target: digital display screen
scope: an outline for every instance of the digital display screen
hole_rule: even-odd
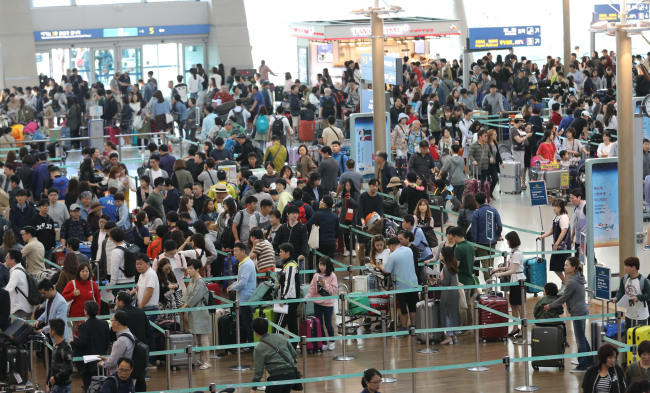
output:
[[[134,27],[105,28],[101,29],[76,29],[64,30],[34,31],[34,37],[35,41],[65,40],[74,39],[96,39],[126,37],[151,36],[180,35],[209,34],[210,28],[209,24],[201,24],[197,25],[180,25],[158,26]]]

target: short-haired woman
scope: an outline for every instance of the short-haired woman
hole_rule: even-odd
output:
[[[650,341],[645,340],[641,342],[638,346],[638,361],[632,363],[627,367],[626,374],[626,380],[627,384],[631,384],[633,382],[637,380],[650,380]]]
[[[621,393],[625,392],[626,386],[626,382],[625,375],[621,367],[616,364],[616,360],[619,353],[617,348],[613,345],[609,343],[604,343],[598,350],[598,363],[587,370],[581,385],[584,393]]]
[[[492,270],[492,275],[496,278],[510,276],[510,282],[516,282],[527,279],[524,273],[524,256],[520,249],[521,241],[518,235],[514,230],[505,235],[508,246],[511,250],[509,256],[506,266]],[[522,302],[521,291],[519,287],[510,287],[509,294],[509,300],[512,310],[512,315],[518,318],[522,318]],[[513,326],[513,330],[508,335],[517,337],[520,331],[519,326]]]

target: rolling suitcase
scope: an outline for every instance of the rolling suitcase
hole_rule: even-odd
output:
[[[501,168],[501,172],[499,178],[500,184],[500,188],[501,192],[506,193],[510,193],[517,194],[522,192],[521,185],[521,180],[522,164],[517,161],[503,161],[504,168]]]
[[[508,304],[506,299],[502,297],[491,295],[478,295],[478,303],[483,306],[500,312],[506,314],[508,313]],[[508,334],[508,329],[507,325],[502,327],[479,329],[479,337],[484,343],[488,340],[499,340],[506,341]],[[486,310],[480,309],[478,325],[488,325],[508,322],[507,318],[498,315]]]
[[[547,262],[544,258],[538,257],[533,257],[524,260],[524,273],[526,277],[526,282],[536,285],[540,286],[544,286],[547,282]],[[526,293],[537,293],[543,291],[543,290],[530,287],[526,286]]]
[[[546,183],[547,190],[564,190],[569,188],[570,178],[569,170],[565,169],[557,169],[555,170],[551,170],[543,171],[542,175]]]
[[[304,336],[307,338],[315,338],[313,337],[321,338],[322,336],[321,321],[314,317],[303,317],[300,322],[299,331],[300,337]],[[316,341],[312,342],[308,341],[306,344],[307,352],[311,354],[318,351],[322,352],[323,348],[323,341]]]
[[[6,355],[7,378],[6,382],[10,385],[20,385],[25,384],[28,380],[28,373],[30,366],[30,355],[28,349],[16,348],[7,348]]]
[[[69,127],[62,127],[60,128],[61,138],[71,138],[71,131]],[[67,140],[63,142],[63,145],[66,150],[70,150],[71,148],[71,141]]]
[[[314,302],[312,301],[306,301],[303,303],[302,312],[302,317],[312,316],[315,314],[314,311]],[[301,294],[303,299],[305,299],[309,291],[310,285],[311,284],[305,284],[301,285]]]
[[[604,342],[602,333],[605,333],[606,336],[610,338],[616,338],[617,334],[616,327],[616,319],[608,319],[603,322],[602,320],[592,321],[591,324],[591,341],[590,343],[592,351],[597,351],[601,347]],[[624,322],[621,322],[621,330],[624,331]],[[597,356],[594,356],[594,362],[598,362]],[[620,336],[625,336],[625,333]],[[609,310],[606,311],[609,313]]]
[[[305,142],[310,142],[314,140],[315,120],[299,120],[299,140]]]
[[[264,308],[260,307],[254,312],[253,319],[259,318],[263,318],[268,320],[270,322],[275,322],[274,317],[273,309],[272,307]],[[274,328],[269,324],[268,327],[268,333],[273,333]],[[254,336],[254,342],[259,342],[260,339],[255,335]]]
[[[188,345],[194,345],[194,335],[187,333],[171,333],[170,336],[171,346],[170,350],[182,349],[186,349]],[[187,366],[188,357],[186,352],[182,352],[180,353],[175,353],[171,354],[171,360],[170,365],[174,369],[180,366],[182,367]]]
[[[386,311],[388,314],[389,308],[389,299],[388,295],[378,295],[376,296],[371,296],[367,297],[369,298],[370,307],[378,311]]]
[[[428,311],[429,317],[428,326],[425,322],[425,301],[418,301],[416,308],[416,329],[422,329],[429,328],[427,329],[439,328],[441,327],[440,314],[440,306],[439,301],[429,301],[428,304],[429,309]],[[416,337],[420,343],[424,343],[428,336],[429,341],[441,342],[444,338],[444,332],[437,332],[435,333],[424,334],[418,333]]]
[[[29,324],[22,319],[17,318],[14,321],[3,333],[6,337],[8,337],[14,345],[21,346],[25,344],[29,341],[29,336],[35,334],[33,326]]]
[[[555,326],[538,326],[533,327],[531,334],[531,357],[542,356],[546,356],[564,354],[565,350],[564,343],[564,329],[561,325]],[[537,370],[541,367],[559,367],[560,371],[564,369],[564,359],[552,359],[550,360],[541,360],[533,361],[532,364],[533,369]]]
[[[216,283],[207,283],[206,285],[207,289],[213,293],[214,305],[220,305],[222,302],[215,296],[221,296],[221,287]]]
[[[116,135],[119,135],[120,132],[118,127],[110,126],[108,126],[104,128],[104,136],[108,135],[109,136],[109,140],[116,145],[120,144],[119,143],[118,138]]]
[[[231,345],[236,343],[236,322],[234,317],[232,313],[226,313],[226,314],[218,318],[217,323],[218,329],[219,345]]]
[[[650,326],[636,326],[627,330],[627,341],[626,341],[628,345],[638,345],[642,342],[650,339]],[[630,365],[634,361],[633,359],[634,357],[632,351],[626,353],[626,365]],[[640,360],[638,355],[636,360]]]
[[[295,166],[300,158],[298,152],[298,148],[300,147],[290,147],[288,150],[288,164],[291,166]]]

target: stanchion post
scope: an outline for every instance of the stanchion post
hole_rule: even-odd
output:
[[[416,346],[415,339],[416,341],[415,334],[415,328],[411,327],[409,330],[410,339],[411,343],[411,368],[416,368],[416,361],[415,357],[416,349],[415,351]],[[412,393],[416,393],[416,373],[412,371]]]
[[[188,367],[188,388],[193,388],[192,367],[193,360],[192,357],[192,350],[193,346],[189,344],[186,348],[187,355],[188,361],[187,359]]]
[[[389,296],[392,296],[393,300],[393,309],[392,313],[393,327],[393,332],[397,334],[398,328],[397,329],[398,322],[398,318],[397,305],[396,294],[393,293]],[[405,336],[403,336],[394,335],[390,337],[393,339],[398,339],[403,337]],[[395,290],[396,289],[396,285],[395,281],[392,281],[392,285],[391,290]]]
[[[522,319],[527,317],[526,316],[525,306],[526,302],[525,300],[526,298],[524,280],[519,280],[519,289],[521,293],[521,315]],[[522,338],[519,340],[513,341],[514,344],[519,345],[528,345],[528,340],[527,342],[528,337],[522,326]],[[511,287],[511,290],[514,290],[514,287]]]
[[[347,332],[346,317],[348,306],[347,308],[346,303],[345,294],[340,294],[341,305],[342,327],[342,336],[345,337],[347,336]],[[346,351],[346,339],[341,340],[342,344],[342,355],[334,357],[333,360],[338,361],[348,361],[353,360],[357,357],[351,356],[347,356]]]
[[[165,355],[166,359],[165,361],[166,365],[166,371],[167,389],[171,391],[171,354],[168,353]],[[168,352],[171,348],[171,339],[170,332],[169,330],[165,330],[165,348]]]
[[[424,301],[424,313],[425,317],[424,330],[431,328],[429,321],[429,309],[428,290],[428,286],[424,285],[423,295]],[[425,335],[425,348],[422,348],[417,351],[419,353],[428,354],[439,353],[438,349],[430,347],[430,339],[428,331]]]
[[[302,375],[303,380],[307,378],[307,347],[306,336],[301,336],[300,344],[301,348],[302,364],[303,368]],[[303,381],[303,393],[307,393],[307,387],[305,383]]]
[[[215,348],[218,344],[218,330],[216,313],[216,309],[211,309],[210,311],[212,326],[212,341]],[[216,347],[213,351],[213,353],[210,357],[211,359],[215,359],[220,358],[217,356],[217,352]]]
[[[349,223],[349,239],[350,237],[349,245],[349,254],[350,252],[349,259],[349,266],[353,266],[353,252],[355,251],[354,244],[354,240],[353,236],[354,236],[353,230],[354,226],[354,222]]]
[[[29,370],[31,374],[31,379],[32,383],[35,388],[38,388],[39,386],[36,382],[36,380],[34,374],[34,366],[33,362],[34,354],[34,340],[30,340],[29,346],[30,348],[29,353],[30,361]],[[45,362],[47,362],[47,359],[45,359]],[[2,366],[5,367],[4,363]],[[46,380],[46,384],[47,386],[47,382]]]
[[[240,309],[239,300],[235,300],[236,325],[236,334],[237,344],[240,345],[241,343],[240,320]],[[250,367],[246,365],[246,366],[241,364],[241,347],[238,346],[237,351],[237,365],[231,366],[228,369],[231,371],[246,371],[250,369]]]
[[[387,337],[384,335],[382,338],[382,343],[383,351],[382,349],[383,365],[383,370],[388,370],[387,359]],[[383,334],[387,333],[387,318],[386,311],[382,309],[381,313],[381,317],[382,331]],[[395,378],[389,377],[385,375],[382,379],[382,383],[393,383],[398,380]]]
[[[480,337],[479,330],[474,332],[475,341],[476,363],[480,363],[480,340],[479,335]],[[478,302],[476,299],[474,302],[474,324],[478,324],[479,317],[479,313]],[[488,367],[480,366],[476,366],[467,368],[468,371],[477,372],[482,372],[490,370]]]
[[[516,391],[530,392],[534,391],[539,390],[539,387],[531,385],[530,376],[530,367],[529,360],[521,363],[524,367],[524,373],[525,385],[521,386],[515,388]],[[527,338],[527,331],[528,323],[527,318],[522,318],[522,334]],[[523,345],[523,357],[527,358],[529,355],[528,345]]]
[[[615,304],[616,326],[617,330],[617,341],[622,343],[621,338],[621,334],[622,334],[621,330],[621,325],[623,313],[622,312],[617,310],[617,303],[613,303]],[[619,356],[620,360],[621,366],[624,366],[626,362],[626,357],[628,356]]]
[[[209,388],[209,392],[212,393],[216,393],[216,386],[215,388],[216,384],[214,383],[210,383]]]
[[[47,340],[44,340],[43,343],[44,351],[45,363],[44,361],[45,367],[45,374],[48,375],[49,375],[50,366],[50,362],[47,360],[51,359],[49,347],[47,345]]]
[[[505,368],[505,391],[506,393],[510,393],[511,389],[510,384],[511,386],[510,377],[510,357],[506,355],[503,359],[503,361]]]
[[[350,292],[355,292],[355,285],[353,275],[352,267],[350,264],[347,268],[350,286]]]

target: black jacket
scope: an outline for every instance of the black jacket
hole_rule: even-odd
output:
[[[91,317],[78,326],[78,338],[75,338],[71,343],[73,350],[74,357],[97,354],[103,355],[107,353],[107,350],[110,343],[110,329],[108,323],[104,320],[97,319],[96,317]]]
[[[31,220],[31,224],[36,230],[36,235],[39,240],[43,245],[46,250],[50,250],[54,248],[56,244],[55,235],[54,222],[52,218],[47,215],[43,218],[40,214],[36,214]]]
[[[121,310],[126,312],[128,316],[128,327],[132,334],[141,342],[147,343],[149,342],[148,338],[151,333],[151,327],[148,319],[145,313],[142,309],[132,306],[126,306]]]
[[[9,326],[10,304],[10,300],[9,293],[4,289],[0,287],[0,330],[5,330]]]
[[[16,238],[20,244],[24,244],[21,240],[20,231],[26,226],[30,225],[34,217],[37,213],[36,209],[31,202],[26,202],[24,208],[25,209],[20,209],[18,205],[15,206],[10,209],[9,220],[11,228],[16,236]]]
[[[243,166],[247,166],[248,164],[248,156],[251,152],[255,152],[255,147],[253,143],[250,139],[246,139],[244,143],[241,146],[241,152],[240,156],[238,156],[236,160]],[[261,161],[257,163],[259,164],[263,163]]]
[[[291,228],[288,223],[282,224],[278,230],[273,241],[273,247],[277,250],[282,243],[291,243],[294,247],[294,251],[291,256],[291,259],[298,260],[298,256],[303,255],[301,256],[307,257],[309,253],[308,240],[308,235],[307,226],[299,222]]]
[[[316,195],[313,188],[312,188],[308,186],[303,187],[303,194],[306,194],[310,196],[312,201],[312,205],[311,205],[313,210],[318,210],[319,208],[319,203],[322,199],[324,195],[323,192],[322,188],[320,185],[316,187],[319,196],[317,201],[316,196]]]
[[[338,216],[330,209],[326,208],[324,209],[319,209],[307,223],[306,225],[310,232],[310,234],[314,224],[318,225],[320,227],[319,232],[320,243],[330,245],[335,244],[338,238],[339,230],[339,225]]]
[[[609,374],[612,379],[609,392],[612,393],[623,393],[626,389],[626,382],[624,373],[621,367],[616,364],[613,368],[609,368]],[[600,368],[600,366],[596,365],[587,370],[581,385],[584,393],[592,393],[594,390]],[[614,381],[615,377],[617,381]]]
[[[380,191],[384,193],[389,193],[390,189],[386,186],[390,183],[390,179],[397,176],[397,172],[394,166],[386,161],[383,168],[380,171],[380,175],[381,187]]]
[[[426,190],[418,190],[414,187],[408,186],[403,189],[398,202],[402,205],[406,203],[409,214],[413,214],[417,206],[417,204],[420,199],[424,199],[428,200],[428,194]]]

